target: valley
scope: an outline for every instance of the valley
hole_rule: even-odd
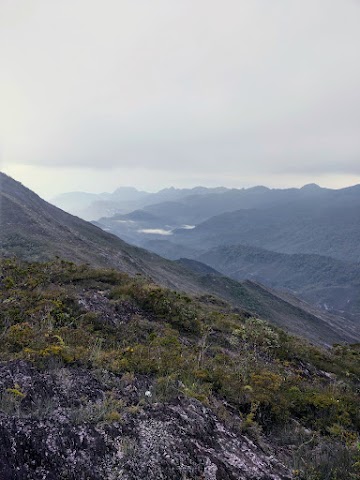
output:
[[[252,280],[281,291],[291,293],[319,309],[346,317],[355,322],[360,318],[359,298],[360,240],[360,190],[358,186],[338,190],[324,189],[314,185],[308,185],[300,189],[273,190],[263,187],[239,190],[211,191],[198,195],[186,192],[174,202],[167,201],[155,204],[146,205],[129,213],[99,218],[93,223],[129,242],[145,248],[171,260],[187,258],[203,262],[223,274],[237,280]],[[125,201],[122,207],[130,208]]]

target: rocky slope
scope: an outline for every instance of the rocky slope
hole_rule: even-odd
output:
[[[227,480],[358,479],[360,418],[358,407],[359,397],[360,359],[358,346],[338,346],[330,350],[315,348],[260,320],[239,312],[211,297],[200,297],[197,301],[149,283],[143,278],[132,278],[113,270],[96,270],[63,261],[39,264],[6,260],[1,263],[0,298],[2,306],[0,313],[0,477],[9,480],[65,480],[162,479]]]
[[[83,368],[63,367],[44,372],[38,371],[29,362],[16,361],[0,365],[0,388],[3,392],[17,384],[25,399],[12,412],[9,404],[6,413],[0,411],[0,478],[10,480],[68,479],[87,480],[114,479],[135,480],[184,479],[226,480],[251,479],[285,480],[291,478],[289,470],[270,454],[266,453],[248,438],[226,425],[208,408],[195,399],[180,396],[172,401],[164,403],[155,399],[147,399],[145,392],[152,388],[152,379],[145,377],[130,377],[126,374],[101,376]]]

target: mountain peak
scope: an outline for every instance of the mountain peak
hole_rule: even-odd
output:
[[[310,183],[305,185],[299,190],[308,191],[316,191],[321,190],[322,187],[321,187],[315,183]]]

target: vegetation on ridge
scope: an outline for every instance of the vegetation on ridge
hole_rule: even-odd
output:
[[[360,365],[360,345],[337,345],[329,350],[323,350],[291,336],[259,319],[236,313],[224,303],[210,296],[203,296],[196,299],[156,286],[140,276],[133,278],[113,270],[97,270],[60,260],[49,263],[23,263],[11,258],[1,262],[0,358],[2,362],[20,360],[28,361],[40,370],[76,366],[98,372],[126,376],[146,375],[152,385],[151,402],[168,402],[179,396],[193,397],[210,407],[218,416],[240,431],[252,436],[258,442],[271,443],[276,450],[282,448],[285,462],[291,467],[295,478],[310,479],[360,479],[360,414],[359,407]],[[0,393],[0,410],[10,415],[30,416],[34,413],[26,408],[26,386],[15,384]],[[88,406],[86,421],[105,422],[120,421],[126,407],[113,396],[110,389],[104,404]],[[136,404],[132,408],[141,409],[145,404]]]

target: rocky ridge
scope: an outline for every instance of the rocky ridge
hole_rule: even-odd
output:
[[[40,372],[26,361],[14,361],[0,366],[0,390],[4,392],[16,385],[21,400],[8,401],[6,414],[4,394],[2,400],[0,419],[0,478],[16,480],[36,480],[75,479],[79,480],[120,479],[133,480],[186,479],[223,480],[252,479],[284,480],[292,478],[289,471],[272,455],[263,451],[248,438],[225,425],[210,409],[195,399],[179,396],[171,402],[165,403],[157,400],[155,392],[149,399],[145,393],[154,390],[150,379],[145,377],[106,375],[101,379],[101,371],[96,376],[81,368],[63,368]]]

